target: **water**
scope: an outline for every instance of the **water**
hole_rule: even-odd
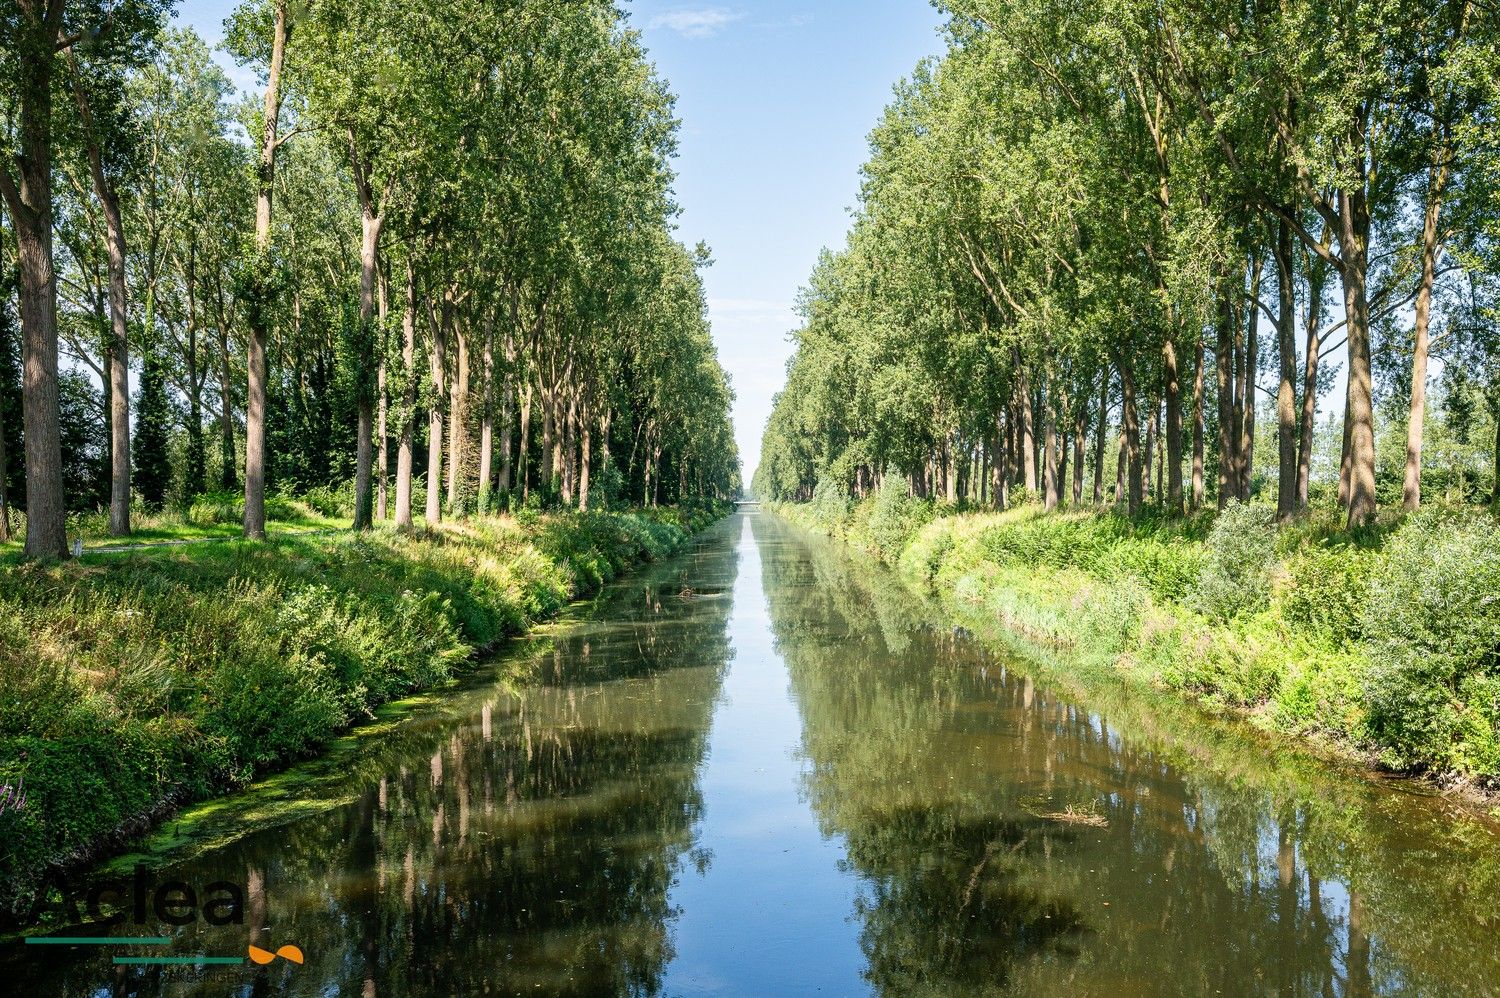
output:
[[[172,850],[158,849],[144,885],[232,883],[245,893],[245,925],[166,925],[151,912],[108,933],[168,938],[167,946],[9,946],[0,951],[0,972],[17,995],[922,994],[1491,994],[1500,982],[1500,948],[1493,946],[1500,848],[1494,829],[1449,801],[1267,753],[1255,740],[1108,685],[1072,689],[1066,658],[1024,661],[955,629],[882,570],[766,515],[749,512],[702,533],[684,554],[610,589],[594,612],[488,667],[399,722],[354,738],[333,755],[194,817]],[[112,955],[245,957],[247,944],[299,947],[305,963],[115,966]]]

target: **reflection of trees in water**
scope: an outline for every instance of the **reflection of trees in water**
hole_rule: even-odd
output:
[[[923,619],[919,604],[903,591],[881,592],[866,580],[885,581],[880,573],[852,573],[843,557],[821,544],[785,545],[783,529],[758,517],[753,523],[762,554],[762,574],[778,649],[786,661],[803,720],[803,749],[808,765],[806,793],[825,833],[844,837],[847,861],[866,882],[855,912],[862,922],[861,945],[867,959],[866,979],[883,993],[899,994],[981,986],[1002,989],[1016,959],[1070,941],[1080,922],[1071,902],[1059,894],[1036,890],[1023,857],[1066,847],[1067,832],[1015,809],[993,810],[977,786],[965,786],[953,766],[970,763],[959,756],[935,754],[931,738],[953,720],[963,693],[946,681],[947,662],[932,653],[937,634],[918,630]],[[911,667],[891,668],[904,652]]]
[[[882,994],[905,995],[962,984],[965,990],[1003,988],[1014,960],[1053,946],[1069,947],[1081,923],[1071,903],[1024,887],[1022,857],[1050,848],[1057,838],[1039,821],[1007,820],[990,817],[960,818],[946,809],[908,807],[892,812],[868,815],[846,833],[849,862],[868,880],[868,892],[856,902],[856,914],[865,922],[860,943],[870,963],[865,976]]]
[[[219,993],[251,977],[257,992],[358,995],[529,993],[568,994],[656,994],[672,952],[668,891],[693,842],[703,805],[696,778],[728,654],[729,599],[680,601],[682,565],[668,564],[629,585],[602,611],[604,619],[558,637],[539,665],[550,681],[588,679],[587,685],[546,685],[474,699],[476,712],[461,724],[412,722],[380,738],[375,784],[360,778],[351,804],[262,833],[170,872],[191,882],[256,878],[265,888],[250,905],[271,929],[255,941],[299,944],[309,961],[299,969],[279,962],[263,969],[129,971],[132,993]],[[89,993],[108,977],[107,960],[80,958],[33,993]],[[173,951],[243,952],[245,928],[214,931]],[[735,573],[734,549],[720,545],[694,569],[726,590]]]
[[[1500,975],[1500,958],[1484,939],[1491,913],[1463,883],[1492,884],[1500,854],[1491,832],[1428,802],[1383,792],[1302,762],[1281,760],[1251,740],[1204,727],[1197,713],[1163,714],[1114,689],[1073,689],[1070,694],[1107,712],[1109,719],[1044,692],[1010,660],[990,654],[941,625],[890,573],[850,561],[842,550],[769,521],[756,524],[773,627],[803,718],[808,797],[826,833],[845,836],[852,867],[869,881],[860,911],[871,982],[886,993],[1003,988],[1031,991],[1340,994],[1399,992],[1487,993]],[[996,899],[985,931],[966,932],[965,873],[974,870]],[[1040,819],[1071,804],[1108,820],[1103,830]],[[1006,837],[999,829],[1023,842],[998,868],[980,862],[991,841]]]

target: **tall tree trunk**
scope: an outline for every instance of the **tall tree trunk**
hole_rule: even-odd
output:
[[[1095,504],[1102,504],[1104,500],[1103,479],[1104,457],[1107,443],[1109,398],[1109,370],[1105,368],[1101,380],[1100,402],[1094,453],[1093,500]]]
[[[518,459],[518,483],[521,488],[523,502],[529,498],[529,433],[532,402],[532,385],[527,381],[522,392],[519,428]]]
[[[1303,393],[1297,463],[1296,509],[1300,510],[1308,506],[1310,485],[1310,471],[1315,428],[1318,388],[1318,374],[1321,344],[1322,303],[1326,270],[1320,262],[1310,257],[1308,268],[1308,306]]]
[[[545,495],[550,497],[555,473],[554,456],[554,437],[556,430],[554,395],[556,390],[555,386],[547,386],[539,389],[542,412],[541,457],[539,486]]]
[[[268,376],[266,350],[271,321],[271,289],[269,277],[273,182],[278,138],[277,134],[281,98],[281,78],[290,28],[287,0],[274,0],[272,51],[264,103],[264,117],[257,177],[257,204],[255,228],[253,290],[248,316],[245,501],[243,533],[247,539],[261,540],[265,539],[265,425]]]
[[[1236,441],[1235,464],[1235,476],[1231,484],[1234,496],[1243,502],[1248,499],[1251,470],[1251,444],[1253,436],[1254,381],[1256,374],[1256,354],[1255,331],[1258,325],[1262,263],[1258,248],[1250,260],[1249,295],[1244,307],[1245,320],[1236,323],[1235,338],[1235,392],[1233,396],[1232,429]]]
[[[1157,442],[1158,408],[1153,398],[1149,406],[1150,416],[1146,423],[1145,441],[1142,455],[1143,473],[1142,499],[1155,498],[1160,487],[1159,477],[1153,482],[1153,463],[1158,451]]]
[[[494,321],[491,315],[486,321],[481,363],[481,418],[478,469],[479,484],[478,489],[480,513],[491,513],[493,494],[492,470],[493,448]]]
[[[79,113],[95,195],[101,206],[106,225],[106,237],[110,339],[108,345],[109,387],[109,413],[111,448],[111,493],[109,531],[112,536],[124,536],[130,533],[131,474],[129,360],[127,329],[126,249],[118,194],[104,169],[100,143],[77,65],[70,52],[69,59],[73,66],[72,87]]]
[[[1251,321],[1246,333],[1246,374],[1241,386],[1244,411],[1240,421],[1242,437],[1239,462],[1240,472],[1240,499],[1249,502],[1254,471],[1254,453],[1257,398],[1258,354],[1258,308],[1251,311]]]
[[[1284,219],[1278,223],[1275,253],[1279,298],[1277,324],[1279,362],[1279,380],[1277,400],[1278,434],[1278,470],[1277,515],[1282,523],[1290,521],[1296,509],[1296,419],[1295,386],[1296,368],[1293,234],[1289,223]]]
[[[461,515],[460,490],[464,476],[465,444],[467,437],[467,421],[469,370],[468,339],[463,322],[455,319],[452,325],[456,346],[455,372],[450,387],[447,495],[447,501],[450,514]]]
[[[1036,442],[1033,427],[1033,399],[1029,382],[1018,351],[1013,351],[1017,379],[1016,396],[1018,442],[1024,476],[1024,486],[1033,498],[1038,491],[1038,482],[1036,452]]]
[[[373,489],[375,390],[372,363],[376,340],[374,333],[378,268],[378,249],[383,217],[372,206],[366,177],[357,185],[361,190],[362,214],[362,233],[360,263],[359,332],[356,348],[357,380],[357,416],[354,530],[368,530],[372,525]],[[364,175],[355,156],[356,176]]]
[[[1425,408],[1425,386],[1427,375],[1431,305],[1437,265],[1439,234],[1438,226],[1449,170],[1447,158],[1438,158],[1430,172],[1422,242],[1421,276],[1415,306],[1414,347],[1403,492],[1403,503],[1406,509],[1415,510],[1421,505],[1421,473]]]
[[[1133,516],[1138,512],[1142,501],[1142,469],[1139,422],[1136,404],[1136,389],[1131,365],[1122,357],[1117,359],[1121,377],[1123,433],[1127,458],[1128,487],[1128,511]]]
[[[1163,346],[1165,423],[1165,495],[1168,512],[1180,516],[1183,511],[1182,455],[1182,416],[1180,374],[1175,344],[1169,336]]]
[[[1217,505],[1221,511],[1237,494],[1238,475],[1237,458],[1239,438],[1234,426],[1235,401],[1234,342],[1237,325],[1228,296],[1230,285],[1221,290],[1216,343],[1216,381],[1219,422],[1219,448]]]
[[[574,498],[573,490],[575,485],[576,463],[577,418],[577,398],[576,389],[570,387],[568,394],[569,400],[566,407],[566,413],[560,433],[562,460],[562,498],[564,505],[572,505]]]
[[[579,508],[584,511],[588,511],[589,503],[591,444],[591,415],[586,403],[582,409],[581,419],[580,464],[578,487]]]
[[[418,374],[415,367],[416,353],[416,317],[418,305],[414,266],[409,257],[406,264],[405,299],[405,311],[403,317],[402,355],[402,394],[397,461],[395,506],[395,523],[398,529],[411,529],[413,525],[412,500],[412,480],[414,457],[415,418],[418,392]]]
[[[62,559],[68,555],[62,475],[59,417],[56,289],[52,241],[51,159],[52,153],[52,84],[56,62],[55,41],[62,24],[64,0],[23,0],[9,45],[20,52],[14,97],[18,103],[20,155],[14,158],[19,169],[19,182],[13,177],[9,163],[0,164],[0,187],[12,215],[20,268],[19,304],[23,338],[23,423],[26,471],[27,529],[24,552],[27,558]]]
[[[1190,509],[1196,511],[1202,507],[1205,496],[1205,414],[1204,410],[1205,378],[1205,336],[1200,332],[1195,335],[1192,432],[1192,462],[1190,492]]]
[[[500,493],[509,494],[512,485],[513,451],[514,428],[511,423],[513,399],[513,384],[508,381],[501,388],[500,415],[498,487]]]
[[[443,424],[443,404],[446,382],[446,338],[449,324],[452,319],[452,293],[450,289],[445,295],[440,317],[429,316],[432,338],[432,344],[429,357],[429,374],[434,398],[429,413],[427,486],[426,495],[425,520],[430,527],[441,523],[442,513]]]
[[[1044,438],[1044,510],[1055,511],[1059,504],[1059,473],[1058,444],[1053,385],[1050,376],[1046,381],[1044,388],[1046,395],[1043,402]]]
[[[1116,507],[1126,507],[1128,503],[1128,467],[1129,463],[1127,442],[1122,423],[1119,436],[1114,500]]]
[[[1010,495],[1009,491],[1013,474],[1012,467],[1012,449],[1011,442],[1013,434],[1012,422],[1005,417],[1005,410],[1003,406],[997,410],[996,419],[998,444],[1000,451],[997,462],[997,480],[993,491],[997,508],[1003,510],[1008,507]]]
[[[1364,191],[1341,190],[1339,202],[1340,247],[1344,270],[1349,360],[1350,483],[1348,524],[1352,526],[1369,522],[1376,514],[1375,473],[1375,449],[1370,342],[1370,321],[1366,284],[1370,215]]]
[[[386,354],[387,354],[388,282],[387,273],[383,270],[379,278],[378,314],[379,326],[377,380],[376,458],[376,518],[383,522],[388,518],[389,468],[388,464],[389,410]]]
[[[1086,412],[1081,406],[1074,418],[1072,449],[1073,453],[1073,471],[1071,495],[1071,502],[1075,507],[1082,503],[1088,421]]]
[[[1160,502],[1165,476],[1165,450],[1161,442],[1162,438],[1162,432],[1160,426],[1162,419],[1160,407],[1153,403],[1152,420],[1152,432],[1158,441],[1155,452],[1156,460],[1156,475],[1155,479],[1157,490],[1157,498]]]

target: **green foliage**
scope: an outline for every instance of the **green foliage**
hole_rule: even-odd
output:
[[[1197,610],[1212,619],[1221,621],[1265,607],[1269,600],[1272,571],[1276,563],[1277,534],[1273,509],[1263,506],[1231,502],[1219,515],[1206,542],[1206,558],[1191,592],[1190,604]]]
[[[912,496],[904,483],[888,478],[863,507],[868,509],[864,529],[870,545],[884,561],[892,561],[913,535],[930,520],[932,513],[931,504]]]
[[[1411,518],[1393,537],[1371,582],[1363,620],[1373,663],[1367,682],[1371,708],[1370,727],[1392,765],[1420,765],[1467,774],[1500,775],[1500,531],[1489,515],[1461,517],[1439,510],[1427,510]]]
[[[813,516],[831,531],[836,531],[842,528],[848,519],[852,508],[851,500],[840,483],[832,478],[824,477],[816,486],[811,503],[811,511]]]
[[[1316,544],[1299,550],[1286,564],[1286,580],[1275,596],[1282,618],[1291,626],[1335,648],[1357,643],[1363,635],[1363,616],[1369,595],[1371,574],[1377,562],[1376,555],[1347,545]]]
[[[200,526],[242,523],[244,514],[244,494],[219,491],[210,491],[197,496],[188,507],[186,518],[189,523]],[[297,518],[299,502],[284,494],[274,494],[265,499],[266,512],[268,520],[287,520]]]
[[[627,482],[617,464],[612,460],[606,460],[596,472],[590,482],[588,501],[589,508],[603,511],[616,508],[625,501]]]
[[[339,485],[315,485],[304,492],[302,498],[304,502],[320,515],[332,518],[352,518],[354,513],[354,484],[352,478]]]

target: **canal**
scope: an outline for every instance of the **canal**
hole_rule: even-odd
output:
[[[112,877],[143,861],[144,919],[126,916],[109,934],[163,942],[103,946],[7,945],[0,959],[11,993],[31,995],[925,994],[1150,995],[1493,994],[1500,988],[1500,947],[1494,946],[1500,847],[1493,825],[1449,799],[1275,751],[1254,736],[1119,690],[1066,684],[1066,660],[1025,660],[998,635],[974,637],[873,564],[765,514],[747,510],[698,535],[679,556],[609,587],[593,608],[477,670],[459,686],[346,739],[332,754],[165,826],[149,855],[122,860]],[[242,893],[244,924],[212,925],[201,910],[186,920],[182,887],[202,902],[216,883]],[[174,881],[177,922],[163,923],[154,901]],[[243,962],[249,945],[302,957]]]

